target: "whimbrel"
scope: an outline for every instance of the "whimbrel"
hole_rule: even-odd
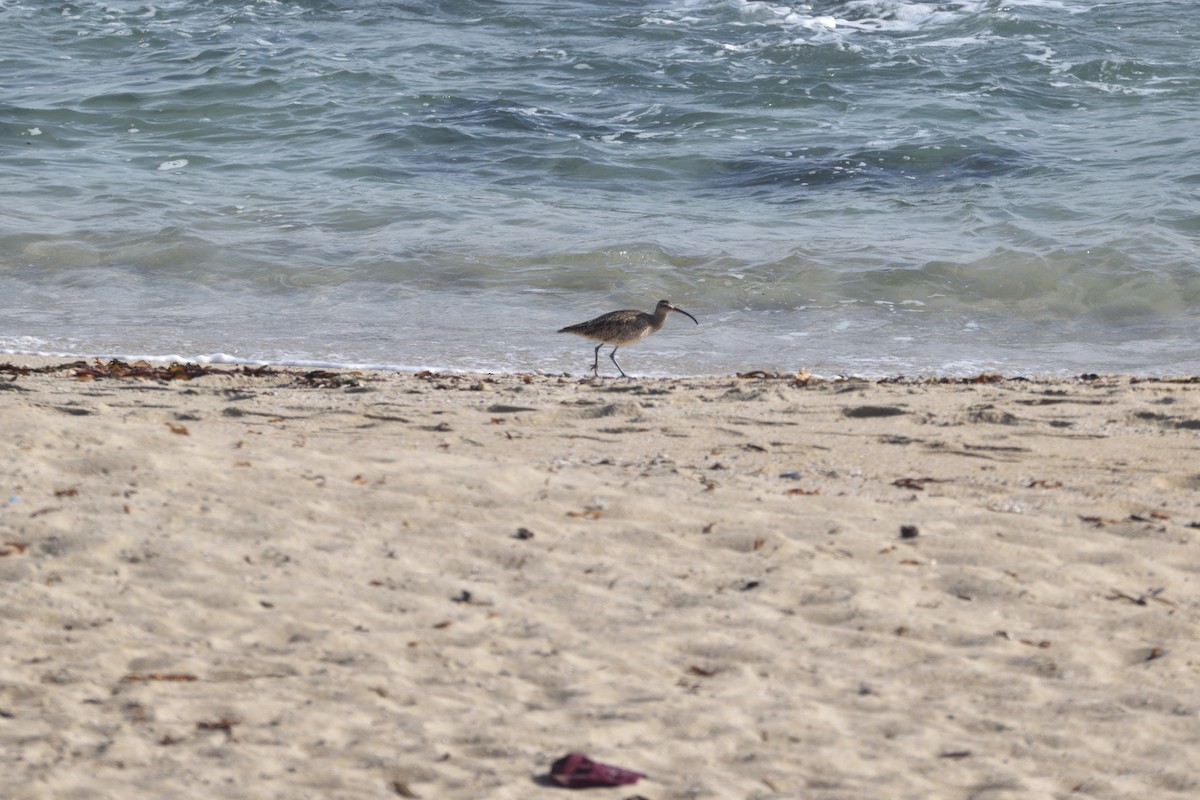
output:
[[[613,345],[610,358],[623,377],[628,377],[615,359],[615,353],[619,347],[635,344],[663,327],[669,312],[676,311],[689,317],[697,324],[695,317],[666,300],[659,300],[653,314],[632,310],[620,310],[607,313],[588,321],[562,328],[557,332],[576,334],[599,342],[595,349],[592,371],[598,376],[598,361],[600,348],[606,344]]]

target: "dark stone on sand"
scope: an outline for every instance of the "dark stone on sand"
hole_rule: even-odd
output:
[[[852,418],[862,418],[885,417],[902,415],[908,413],[901,408],[890,406],[875,406],[868,405],[843,409],[843,415]]]

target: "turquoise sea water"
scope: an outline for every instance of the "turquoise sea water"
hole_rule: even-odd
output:
[[[777,3],[718,0],[642,2],[380,2],[341,0],[0,2],[0,351],[508,371],[585,372],[592,345],[554,330],[615,308],[650,308],[664,296],[698,317],[700,327],[676,314],[663,331],[619,357],[631,375],[723,374],[755,368],[872,375],[1077,372],[1200,373],[1200,4],[1187,1],[983,0]]]

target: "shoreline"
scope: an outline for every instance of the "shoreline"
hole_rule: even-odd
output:
[[[0,371],[7,367],[44,373],[81,364],[100,369],[110,364],[118,365],[118,370],[141,366],[156,369],[172,365],[194,368],[196,376],[230,374],[239,370],[252,370],[288,372],[330,372],[354,374],[409,376],[453,376],[461,378],[496,378],[531,377],[537,379],[593,381],[704,381],[741,380],[798,380],[811,385],[855,381],[879,384],[925,383],[930,384],[973,384],[1015,382],[1046,383],[1096,380],[1169,383],[1200,383],[1200,374],[1180,373],[1102,372],[1073,373],[984,371],[972,374],[956,375],[952,374],[898,373],[885,375],[840,373],[835,375],[813,374],[806,369],[783,371],[752,368],[728,374],[630,375],[625,378],[612,374],[592,375],[589,369],[583,373],[532,371],[482,371],[465,369],[396,367],[380,365],[347,365],[324,362],[284,362],[200,359],[185,359],[173,357],[151,357],[50,355],[0,352]],[[122,374],[118,371],[103,377],[138,377],[171,380],[182,379],[182,375]]]
[[[1193,797],[1200,783],[1185,765],[1199,745],[1200,595],[1194,553],[1200,538],[1200,381],[1192,377],[803,379],[794,376],[624,379],[511,374],[401,373],[217,365],[186,380],[153,375],[138,376],[0,371],[0,585],[9,643],[0,657],[0,759],[19,798],[148,794],[167,797],[320,795],[526,798],[561,795],[544,781],[551,762],[572,750],[649,775],[636,787],[594,791],[597,797],[1021,797]]]

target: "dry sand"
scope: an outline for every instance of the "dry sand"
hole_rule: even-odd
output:
[[[832,381],[756,378],[637,380],[373,373],[251,375],[228,371],[190,380],[0,371],[0,761],[6,798],[550,798],[572,794],[545,783],[550,762],[572,750],[649,775],[636,786],[587,790],[594,798],[1194,798],[1200,795],[1200,382],[1113,378],[965,383]],[[12,355],[15,364],[57,363]]]

